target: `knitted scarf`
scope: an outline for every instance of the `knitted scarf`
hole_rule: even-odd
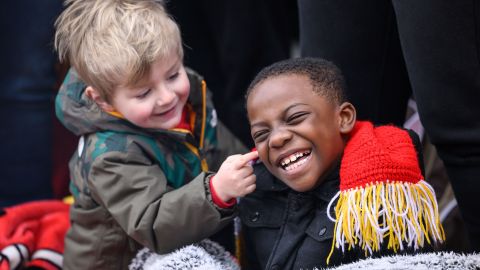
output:
[[[343,250],[358,247],[364,250],[367,255],[386,247],[395,252],[412,246],[415,251],[424,246],[425,242],[431,244],[444,241],[445,237],[443,229],[440,222],[438,208],[434,190],[424,179],[422,175],[416,150],[411,137],[407,131],[393,126],[374,127],[371,123],[359,121],[354,128],[350,138],[345,148],[340,170],[340,190],[329,203],[327,213],[330,219],[335,222],[334,235],[331,252],[327,260],[327,264],[335,248]],[[330,215],[330,209],[336,201],[335,218]]]

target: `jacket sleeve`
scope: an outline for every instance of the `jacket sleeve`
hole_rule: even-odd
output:
[[[103,205],[128,235],[141,244],[158,253],[167,253],[185,245],[194,243],[212,235],[231,220],[233,211],[228,215],[221,214],[211,201],[208,187],[209,175],[202,173],[183,186],[177,189],[168,186],[166,178],[160,167],[141,154],[109,152],[95,160],[90,171],[89,179],[89,186],[92,196],[99,204]]]

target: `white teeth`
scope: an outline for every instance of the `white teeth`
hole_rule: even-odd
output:
[[[284,167],[285,167],[290,164],[292,164],[288,167],[291,167],[296,164],[301,165],[299,164],[303,164],[302,160],[301,160],[296,163],[294,163],[296,160],[306,155],[310,154],[310,151],[306,151],[302,152],[298,152],[291,155],[285,158],[281,161],[281,165]],[[295,167],[297,167],[296,165]]]
[[[285,170],[289,171],[294,169],[298,167],[306,162],[306,159],[301,159],[303,160],[299,160],[298,162],[292,164],[285,167]]]

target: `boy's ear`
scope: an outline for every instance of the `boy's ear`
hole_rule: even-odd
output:
[[[90,86],[87,86],[86,90],[85,88],[85,94],[99,106],[103,111],[108,112],[114,112],[115,110],[113,106],[112,106],[100,96],[99,92],[94,88]]]
[[[355,108],[352,103],[347,102],[343,102],[339,107],[339,118],[340,132],[343,134],[348,134],[353,128],[355,124],[356,120],[356,112]]]

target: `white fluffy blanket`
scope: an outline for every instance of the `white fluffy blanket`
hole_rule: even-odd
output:
[[[206,239],[197,244],[187,246],[171,253],[160,255],[153,252],[146,248],[140,250],[129,266],[129,270],[178,270],[182,269],[189,270],[240,270],[240,268],[231,254],[218,244],[210,240]]]
[[[168,254],[162,255],[156,254],[146,248],[142,249],[132,261],[128,270],[217,270],[241,270],[236,261],[229,252],[215,242],[207,239],[195,245],[190,245]],[[480,254],[461,254],[450,252],[439,252],[437,253],[420,253],[412,255],[400,255],[366,259],[332,268],[328,268],[325,270],[423,270],[480,270]]]
[[[382,270],[386,269],[391,270],[461,270],[476,270],[480,269],[480,254],[459,254],[451,252],[440,252],[438,253],[421,253],[413,255],[404,255],[390,256],[372,259],[372,258],[363,260],[353,263],[347,264],[334,268],[328,268],[328,270],[355,270],[359,269],[378,270]]]

